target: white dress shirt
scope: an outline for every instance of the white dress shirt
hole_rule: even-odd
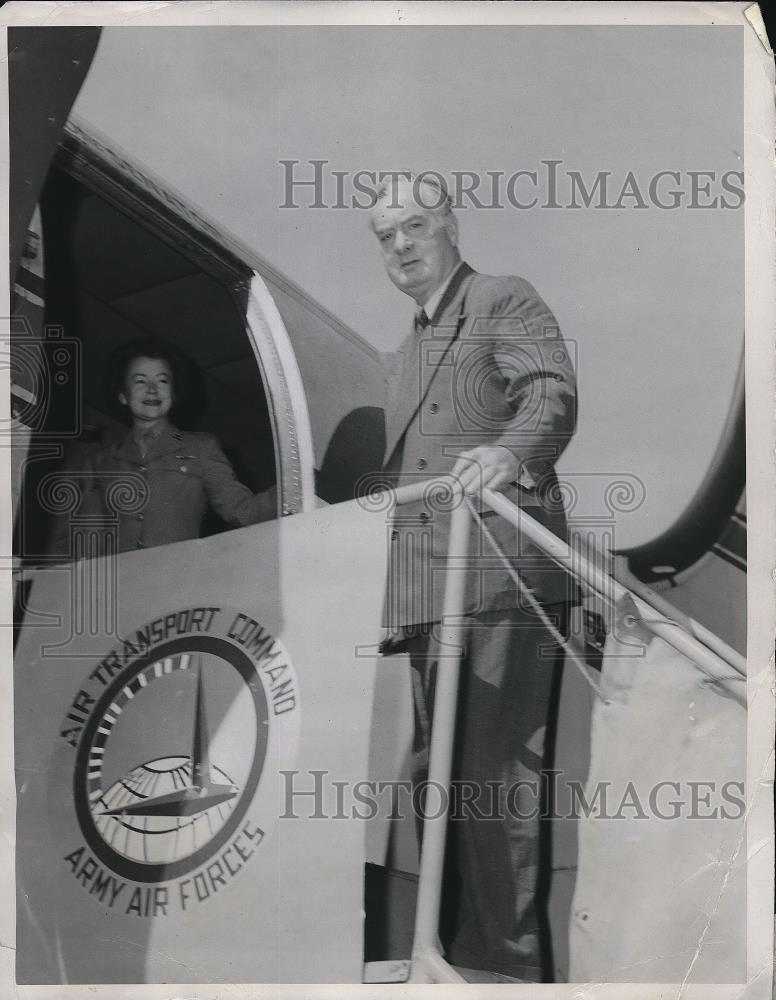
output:
[[[426,315],[430,322],[449,285],[463,262],[459,261],[448,276],[436,290],[432,293],[428,299],[416,312],[416,318],[419,317],[421,311],[425,311]]]

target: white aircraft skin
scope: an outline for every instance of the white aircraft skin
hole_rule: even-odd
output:
[[[280,480],[288,485],[289,510],[311,517],[316,505],[314,474],[323,467],[338,426],[354,410],[380,408],[384,399],[383,373],[377,352],[266,262],[219,230],[216,223],[207,236],[256,275],[255,294],[250,300],[247,326],[254,342],[272,407],[286,406],[296,450],[293,459],[282,441],[278,459]],[[228,710],[217,724],[208,714],[205,672],[198,668],[190,750],[184,753],[185,781],[176,787],[102,809],[104,820],[153,822],[204,816],[219,807],[230,808],[238,788],[209,755],[220,725],[226,725]],[[702,562],[678,575],[669,597],[684,610],[701,620],[713,619],[722,637],[738,649],[745,647],[745,576],[734,562],[710,550]],[[406,762],[411,736],[411,703],[405,664],[386,661],[377,673],[371,756],[382,776],[391,769],[396,779],[407,778]],[[590,693],[578,676],[567,671],[559,711],[558,740],[555,766],[583,779],[588,750]],[[576,855],[573,833],[568,824],[558,828],[553,861],[557,871],[551,903],[558,975],[563,977],[565,932]],[[413,821],[393,825],[391,854],[394,868],[415,873],[418,865]],[[367,838],[367,861],[386,863],[388,828],[376,826]],[[54,955],[41,958],[42,981],[55,981],[63,972]],[[202,543],[194,540],[173,546],[185,564]],[[158,906],[158,913],[149,917],[149,940],[154,937],[153,924],[167,917],[160,896],[148,907]],[[211,579],[213,603],[224,589],[234,592],[237,582]],[[151,566],[159,555],[149,551],[128,556],[139,570],[143,559]],[[148,577],[151,603],[170,602],[168,593],[154,593],[153,575]],[[18,683],[25,684],[25,664],[16,662]],[[195,209],[183,219],[186,225],[198,224]],[[45,820],[55,830],[60,818],[54,813]],[[89,145],[89,133],[80,131],[78,140]],[[51,683],[37,671],[35,683]],[[35,691],[27,693],[29,704],[35,703]],[[581,644],[581,623],[575,639]]]

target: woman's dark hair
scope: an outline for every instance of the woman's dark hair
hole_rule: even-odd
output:
[[[180,427],[186,428],[200,415],[206,404],[206,396],[202,374],[192,360],[174,345],[160,337],[151,335],[122,342],[113,352],[108,359],[106,386],[107,400],[110,410],[125,423],[132,423],[128,407],[119,402],[119,394],[126,391],[126,372],[131,362],[141,357],[164,361],[170,366],[173,382],[173,404],[170,411],[170,420]]]

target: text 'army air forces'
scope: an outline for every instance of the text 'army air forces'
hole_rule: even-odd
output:
[[[284,647],[251,615],[233,608],[193,607],[163,615],[133,632],[98,663],[72,701],[64,720],[50,794],[62,799],[64,789],[82,842],[66,846],[63,862],[97,905],[142,917],[156,917],[184,911],[221,891],[250,863],[276,816],[276,765],[292,765],[298,740],[299,692],[296,677]]]

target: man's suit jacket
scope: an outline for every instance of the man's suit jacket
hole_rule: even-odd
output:
[[[411,332],[397,353],[387,357],[386,453],[383,473],[397,487],[451,472],[459,453],[481,445],[503,445],[517,457],[521,469],[517,481],[502,492],[559,536],[566,538],[566,518],[553,467],[573,434],[576,416],[574,367],[553,315],[532,286],[520,277],[496,277],[479,274],[463,262],[455,273],[425,332]],[[392,536],[386,625],[396,627],[440,620],[450,520],[449,504],[430,495],[422,502],[397,507]],[[570,592],[566,574],[497,515],[486,511],[483,521],[528,586],[545,605],[564,602]],[[474,530],[471,543],[466,612],[516,606],[518,589],[481,531]]]

